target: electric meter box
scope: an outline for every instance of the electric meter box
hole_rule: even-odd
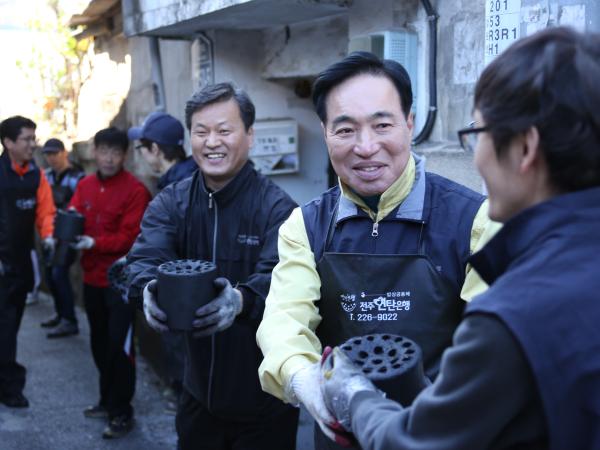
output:
[[[417,34],[407,30],[398,30],[396,31],[386,31],[376,32],[352,38],[349,42],[349,53],[356,51],[365,51],[370,52],[383,59],[390,59],[399,62],[407,71],[411,80],[413,95],[413,111],[416,105],[417,81],[418,59],[417,57],[418,45]]]
[[[250,151],[249,156],[258,171],[266,175],[273,175],[280,174],[295,173],[299,171],[298,145],[298,126],[296,121],[292,119],[276,119],[270,120],[255,121],[254,127],[254,144]]]

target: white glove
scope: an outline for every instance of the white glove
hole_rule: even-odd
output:
[[[42,242],[44,249],[50,252],[54,251],[56,243],[56,239],[51,236],[47,236]]]
[[[322,381],[321,374],[320,361],[309,366],[302,368],[293,375],[290,381],[290,388],[287,393],[294,404],[302,403],[317,423],[326,436],[335,442],[335,432],[329,427],[334,426],[336,420],[328,410],[325,404],[321,387]]]
[[[80,250],[86,250],[91,249],[95,244],[95,240],[91,237],[86,235],[82,235],[78,237],[78,242],[74,243],[70,245],[75,249]]]
[[[143,309],[146,320],[149,326],[156,331],[161,332],[168,331],[168,326],[166,324],[167,316],[158,306],[156,300],[156,280],[151,280],[145,287],[143,291]]]

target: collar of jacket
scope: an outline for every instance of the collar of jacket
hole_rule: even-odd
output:
[[[157,186],[159,190],[161,190],[168,185],[172,183],[192,176],[194,172],[198,167],[193,157],[189,156],[175,164],[164,174],[158,179]]]
[[[481,250],[470,257],[469,262],[487,284],[491,284],[504,273],[516,259],[530,249],[538,246],[542,250],[541,243],[552,235],[560,238],[566,235],[578,234],[578,228],[582,224],[591,225],[600,221],[600,205],[597,200],[600,196],[600,188],[593,188],[575,192],[559,195],[522,211],[506,222],[500,230]]]
[[[22,176],[29,172],[33,171],[37,167],[34,160],[28,162],[23,166],[19,167],[11,160],[7,150],[3,150],[3,152],[0,156],[0,158],[7,167],[15,173],[20,176]]]
[[[244,187],[249,177],[254,171],[252,161],[248,160],[236,175],[221,189],[212,193],[214,198],[221,204],[226,204],[233,200]],[[198,178],[201,191],[209,196],[209,192],[205,184],[202,172],[198,170],[199,175]]]
[[[394,218],[418,221],[423,221],[426,188],[425,173],[425,157],[412,153],[406,168],[402,175],[382,195],[377,216],[374,220],[379,221],[400,204]],[[351,217],[359,216],[361,210],[370,215],[368,208],[359,197],[351,193],[349,189],[340,183],[342,194],[340,198],[336,223]],[[401,186],[407,182],[412,183],[407,193]]]
[[[54,170],[50,168],[46,168],[46,174],[47,176],[51,176],[57,180],[61,180],[67,177],[72,174],[77,174],[78,170],[69,164],[62,172],[58,173]]]
[[[126,172],[125,169],[121,169],[119,172],[112,176],[107,178],[102,177],[98,171],[96,171],[95,175],[98,181],[102,184],[108,186],[117,182],[123,177],[124,177]]]

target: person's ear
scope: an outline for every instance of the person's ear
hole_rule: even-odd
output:
[[[6,137],[2,139],[2,143],[3,147],[7,149],[7,150],[13,147],[16,141],[14,141],[8,137]]]
[[[406,120],[407,126],[407,127],[409,130],[412,139],[412,135],[414,128],[414,115],[412,111],[410,111]]]
[[[520,147],[520,159],[519,168],[521,173],[527,172],[539,164],[542,157],[540,146],[540,139],[537,127],[531,126],[522,136],[522,144]]]
[[[252,126],[250,126],[246,133],[248,138],[248,148],[252,148],[254,144],[254,130]]]
[[[158,143],[152,142],[149,149],[151,154],[155,155],[159,155],[162,153],[159,148],[157,144]]]

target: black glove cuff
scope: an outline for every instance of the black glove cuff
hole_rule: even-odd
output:
[[[242,318],[247,316],[253,307],[255,295],[253,291],[244,286],[237,286],[237,289],[241,292],[243,301],[242,304],[242,310],[238,317]]]

